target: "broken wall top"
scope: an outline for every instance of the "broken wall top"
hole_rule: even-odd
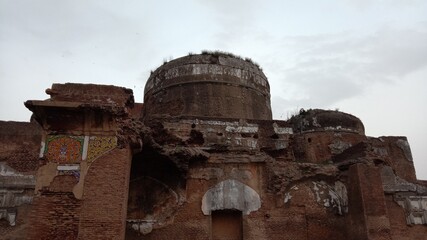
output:
[[[128,106],[132,106],[134,103],[134,99],[132,90],[126,88],[109,85],[86,84],[66,83],[64,84],[53,84],[51,88],[46,90],[46,93],[50,95],[50,100],[53,101],[79,102],[91,104],[107,105]]]
[[[45,91],[52,97],[44,101],[36,100],[29,100],[25,102],[25,106],[34,113],[34,117],[39,124],[46,130],[61,132],[74,132],[74,134],[90,133],[103,134],[112,134],[115,130],[115,126],[114,121],[115,117],[127,117],[134,113],[130,110],[135,106],[133,94],[132,90],[125,88],[108,85],[82,84],[67,83],[65,84],[53,84],[51,88]],[[140,110],[142,106],[138,105]]]
[[[350,114],[338,111],[333,110],[311,109],[307,110],[301,109],[298,115],[294,116],[288,120],[293,126],[295,132],[325,131],[326,130],[336,130],[354,132],[359,134],[364,135],[365,133],[364,125],[360,119]]]

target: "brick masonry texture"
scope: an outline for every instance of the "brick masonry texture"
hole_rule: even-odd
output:
[[[368,239],[401,240],[424,239],[427,234],[427,183],[416,179],[409,143],[405,137],[385,137],[375,138],[366,136],[362,121],[353,115],[337,111],[314,109],[302,110],[286,121],[272,120],[268,81],[261,69],[249,59],[244,59],[224,52],[206,52],[202,54],[183,57],[166,63],[153,72],[147,82],[144,103],[134,103],[132,90],[120,87],[89,84],[54,84],[46,92],[51,96],[47,101],[31,100],[24,104],[34,113],[31,123],[0,122],[0,239],[128,239],[132,240],[211,239],[229,233],[226,239],[351,240]]]
[[[130,168],[130,153],[128,149],[116,149],[103,157],[98,158],[92,165],[88,172],[85,182],[81,218],[79,229],[79,239],[120,239],[124,237],[125,222],[127,205],[129,179],[128,179]]]

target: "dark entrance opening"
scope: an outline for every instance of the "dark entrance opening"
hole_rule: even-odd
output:
[[[242,212],[237,210],[218,210],[216,211],[212,211],[211,215],[212,233],[212,240],[242,240],[243,238],[242,214]]]
[[[185,192],[185,178],[174,162],[167,157],[146,146],[141,152],[133,156],[130,177],[128,198],[126,239],[140,239],[140,233],[146,234],[150,233],[153,229],[157,229],[172,223],[172,220],[178,208],[183,192]]]

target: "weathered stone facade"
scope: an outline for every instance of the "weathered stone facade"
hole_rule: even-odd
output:
[[[268,81],[260,68],[248,60],[220,53],[208,53],[180,58],[164,64],[152,73],[146,84],[144,104],[134,102],[132,91],[121,87],[86,84],[55,84],[46,91],[51,97],[43,101],[30,100],[24,104],[33,112],[32,123],[0,122],[0,232],[3,239],[283,239],[424,239],[427,234],[427,183],[416,179],[410,148],[406,137],[386,137],[374,138],[365,136],[363,123],[353,115],[331,110],[301,110],[299,114],[286,121],[272,119]]]

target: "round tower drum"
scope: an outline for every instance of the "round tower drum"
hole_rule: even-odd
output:
[[[228,54],[208,53],[210,54],[191,55],[179,58],[166,63],[152,72],[146,84],[144,92],[144,117],[169,116],[186,116],[230,118],[272,120],[270,101],[270,91],[267,78],[259,67],[251,61]]]

